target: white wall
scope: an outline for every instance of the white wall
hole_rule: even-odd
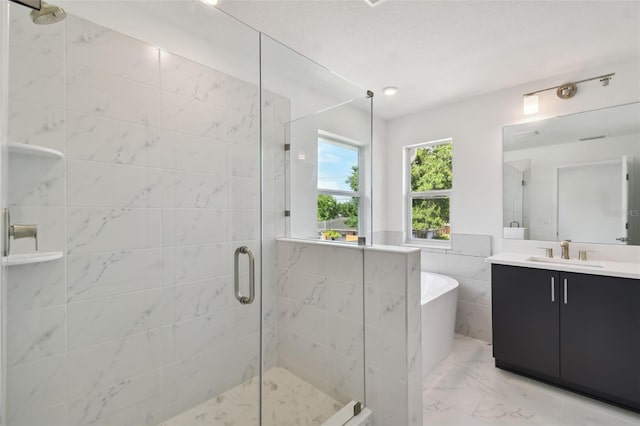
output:
[[[487,234],[492,236],[492,252],[499,252],[502,247],[502,126],[632,102],[640,101],[640,55],[623,61],[611,63],[588,69],[581,69],[549,79],[542,80],[431,109],[389,122],[387,128],[387,148],[382,169],[386,170],[387,184],[382,205],[387,206],[386,231],[403,231],[402,146],[449,137],[453,138],[454,173],[451,215],[452,231],[456,233]],[[540,94],[540,113],[526,118],[522,112],[522,94],[570,81],[601,75],[610,72],[616,73],[609,87],[603,87],[596,81],[579,85],[578,94],[571,100],[561,100],[551,91]]]

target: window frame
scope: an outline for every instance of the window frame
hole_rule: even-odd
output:
[[[349,148],[354,148],[357,154],[358,180],[358,191],[344,190],[340,190],[321,188],[318,186],[319,166],[316,172],[316,200],[319,194],[330,195],[336,197],[354,197],[358,198],[358,226],[357,231],[359,236],[362,235],[362,221],[363,201],[362,197],[363,189],[363,164],[364,166],[363,151],[364,145],[354,140],[349,139],[345,137],[321,130],[318,130],[317,139],[318,148],[321,139],[338,146],[345,146]]]
[[[423,200],[428,199],[436,199],[449,198],[449,211],[451,215],[451,200],[453,192],[453,181],[450,189],[413,192],[411,190],[411,150],[449,144],[453,147],[453,137],[441,139],[404,146],[404,160],[403,164],[404,168],[405,196],[405,215],[404,238],[405,244],[426,247],[449,249],[451,248],[451,240],[426,239],[413,237],[412,221],[413,201],[415,199]],[[449,221],[450,233],[451,231],[451,216],[450,214]],[[452,152],[452,170],[453,168],[453,150]]]

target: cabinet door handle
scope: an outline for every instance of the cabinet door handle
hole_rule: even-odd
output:
[[[554,302],[555,302],[555,277],[551,277],[551,301]]]
[[[565,305],[568,304],[568,279],[565,278],[563,281],[564,285],[564,303]]]

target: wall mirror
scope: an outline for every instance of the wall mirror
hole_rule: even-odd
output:
[[[556,241],[570,240],[575,242],[640,245],[640,118],[640,102],[503,127],[503,216],[504,238]]]

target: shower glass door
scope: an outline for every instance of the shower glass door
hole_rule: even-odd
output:
[[[370,240],[371,212],[371,98],[367,91],[351,84],[325,68],[263,34],[261,40],[261,59],[263,110],[264,215],[277,218],[275,228],[265,219],[263,244],[268,248],[274,237],[290,237],[274,241],[276,249],[264,250],[263,347],[263,426],[344,424],[365,404],[364,367],[364,260],[362,243]],[[329,206],[322,216],[323,200]]]
[[[4,392],[3,425],[55,426],[72,425],[188,425],[210,418],[212,424],[259,425],[260,413],[262,245],[259,33],[202,2],[76,1],[62,2],[68,17],[52,25],[34,25],[28,8],[1,0],[0,5],[10,15],[9,36],[8,150],[4,150],[3,184],[13,232],[8,255],[3,257],[2,291]]]

